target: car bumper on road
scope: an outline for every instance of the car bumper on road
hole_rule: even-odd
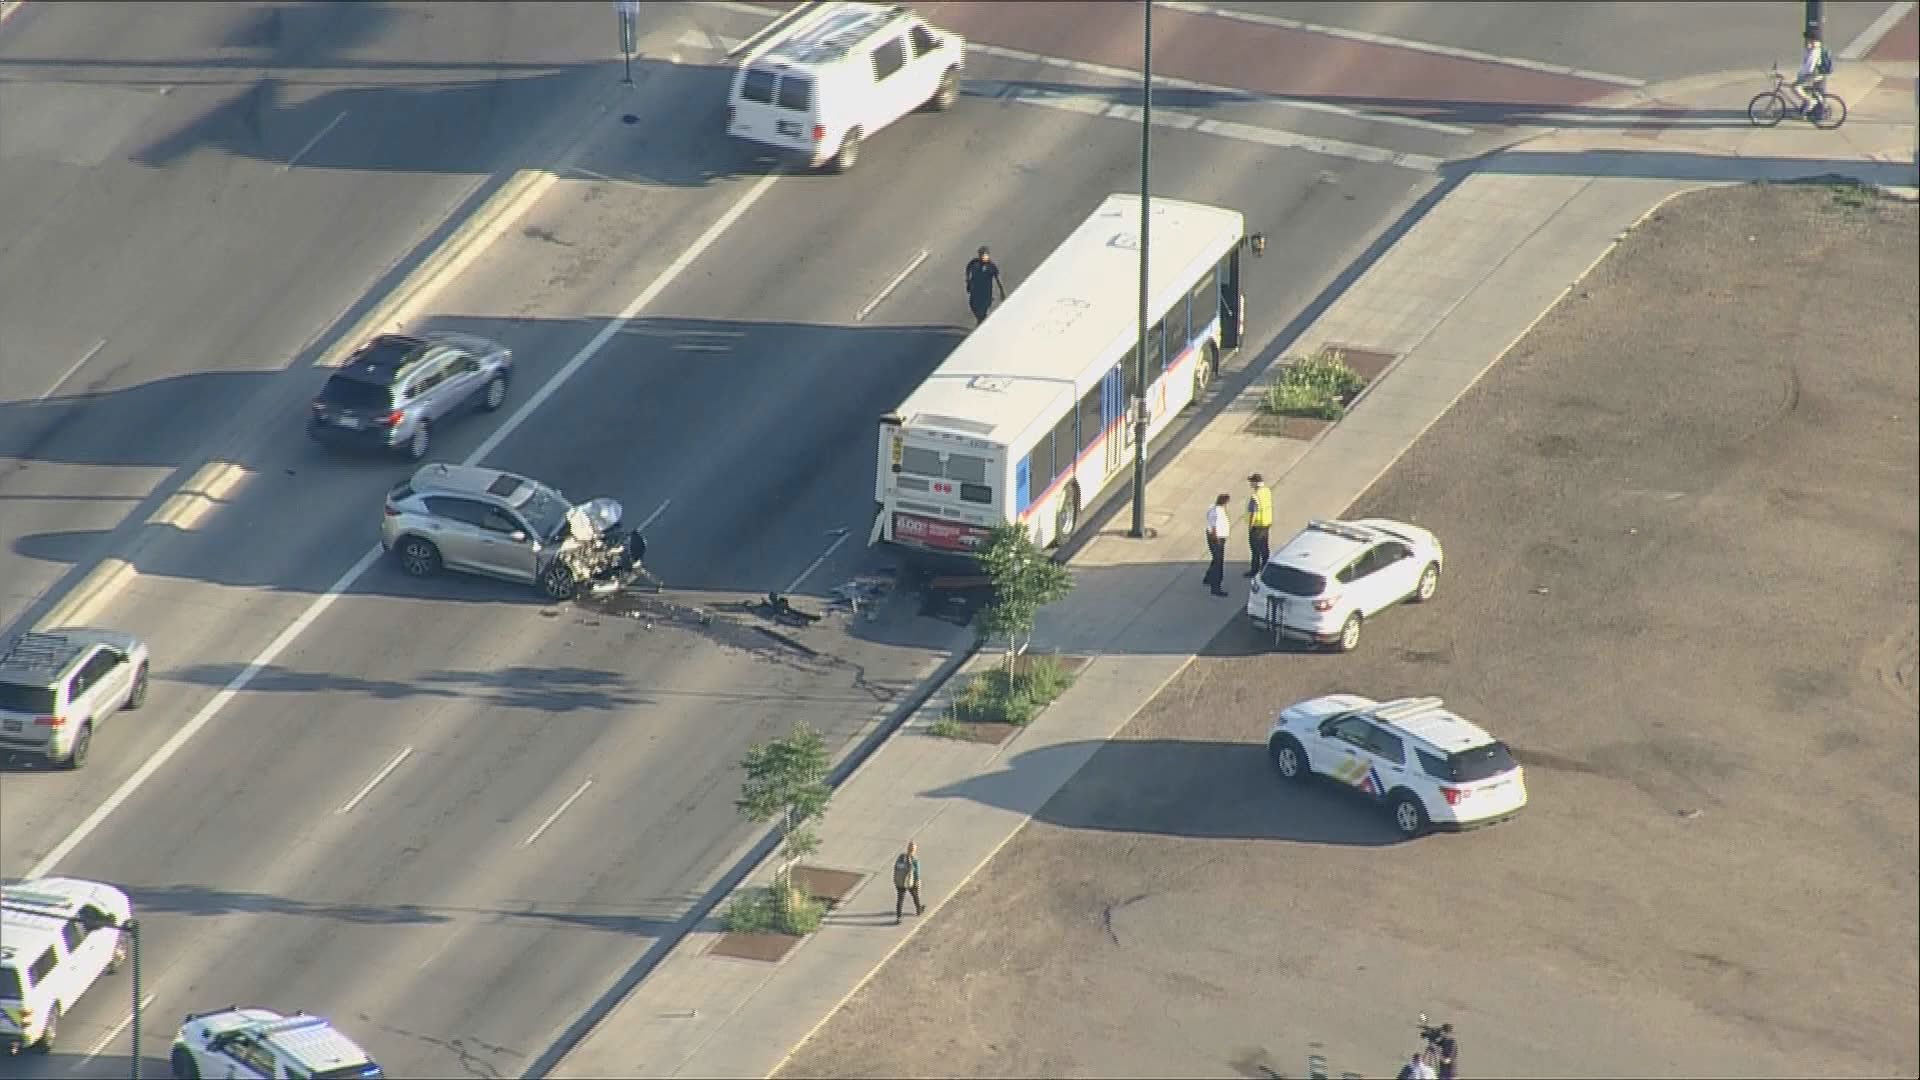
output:
[[[809,170],[818,168],[830,160],[834,151],[823,146],[796,147],[766,142],[752,136],[729,132],[731,136],[743,146],[750,147],[756,155],[774,160],[783,167]]]
[[[342,449],[381,452],[392,450],[391,429],[383,427],[365,427],[358,429],[350,429],[309,419],[307,427],[309,437],[325,445]]]

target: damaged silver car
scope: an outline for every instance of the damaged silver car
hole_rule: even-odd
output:
[[[447,569],[537,586],[550,599],[565,600],[597,582],[623,582],[640,572],[644,541],[636,531],[622,532],[622,504],[610,498],[597,498],[574,506],[556,489],[522,476],[492,469],[437,463],[424,466],[387,493],[381,530],[382,545],[411,577],[427,577]]]

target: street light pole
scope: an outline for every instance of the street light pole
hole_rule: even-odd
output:
[[[1136,353],[1138,400],[1127,403],[1134,411],[1134,456],[1133,479],[1134,494],[1130,538],[1145,537],[1146,442],[1149,428],[1149,416],[1145,393],[1149,380],[1147,368],[1148,357],[1149,243],[1150,214],[1149,159],[1151,120],[1151,20],[1152,0],[1144,0],[1144,13],[1142,89],[1143,103],[1141,134],[1138,326]]]
[[[137,919],[130,919],[121,925],[121,932],[130,935],[130,976],[132,1003],[131,1016],[131,1080],[140,1080],[142,1063],[141,1032],[143,1021],[141,1014],[141,928]]]

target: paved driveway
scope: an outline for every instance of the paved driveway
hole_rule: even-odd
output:
[[[1683,196],[1642,227],[1362,499],[1354,513],[1400,516],[1434,527],[1447,543],[1450,573],[1435,604],[1388,613],[1351,657],[1270,652],[1243,627],[1230,628],[795,1057],[786,1075],[1304,1075],[1310,1054],[1339,1071],[1387,1075],[1414,1045],[1421,1010],[1459,1025],[1465,1074],[1910,1074],[1920,1067],[1916,898],[1916,446],[1915,211],[1820,188],[1739,188]],[[1512,742],[1529,771],[1534,805],[1515,823],[1476,833],[1396,845],[1383,821],[1333,790],[1281,790],[1259,751],[1266,713],[1285,702],[1338,688],[1375,694],[1438,693]]]

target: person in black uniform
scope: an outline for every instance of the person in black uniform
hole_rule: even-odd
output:
[[[989,248],[983,245],[978,250],[976,257],[966,264],[965,275],[969,305],[978,325],[983,322],[991,307],[996,287],[1003,302],[1006,296],[998,267],[992,260]]]

